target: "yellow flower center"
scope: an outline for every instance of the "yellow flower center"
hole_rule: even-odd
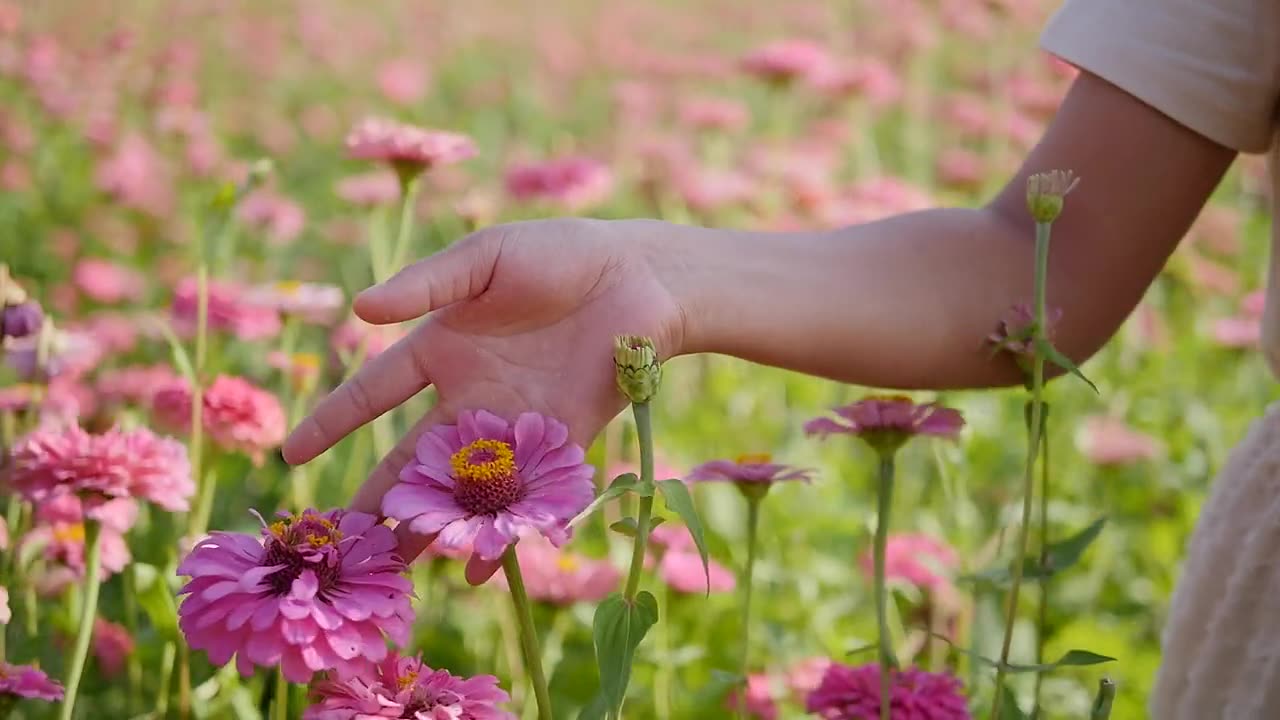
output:
[[[270,533],[280,540],[290,545],[300,542],[304,542],[314,547],[321,547],[338,543],[344,536],[333,521],[317,514],[309,512],[276,521],[269,526]]]
[[[293,295],[298,293],[302,286],[302,283],[298,281],[282,281],[275,283],[275,289],[280,292],[287,294]]]
[[[568,573],[576,572],[579,569],[580,565],[576,557],[566,553],[561,555],[557,559],[557,567],[562,571]]]
[[[317,370],[321,364],[321,358],[317,353],[302,352],[293,354],[292,359],[293,364],[301,369],[310,370]]]
[[[450,464],[455,479],[481,484],[488,484],[511,478],[515,470],[514,454],[510,445],[505,442],[491,439],[479,439],[465,446],[451,456]]]
[[[772,458],[771,454],[767,453],[751,453],[739,455],[736,459],[736,462],[741,465],[750,464],[767,464],[771,462]]]
[[[411,670],[400,676],[397,681],[398,689],[403,691],[414,685],[418,677],[418,672],[414,670]]]
[[[83,543],[85,540],[85,529],[83,524],[60,524],[54,526],[53,536],[56,541],[66,543]]]

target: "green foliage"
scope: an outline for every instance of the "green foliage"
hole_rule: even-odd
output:
[[[642,591],[636,595],[634,603],[628,603],[620,593],[612,595],[597,607],[593,621],[593,633],[600,678],[600,691],[605,701],[605,708],[612,709],[621,708],[631,676],[631,671],[635,650],[651,627],[658,621],[658,608],[656,598],[647,591]]]

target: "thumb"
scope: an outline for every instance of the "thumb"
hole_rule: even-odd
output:
[[[477,297],[486,290],[492,278],[501,243],[501,232],[497,227],[472,234],[447,249],[406,267],[390,278],[361,292],[354,300],[354,310],[361,319],[374,324],[387,324],[401,322],[415,318],[448,305]]]

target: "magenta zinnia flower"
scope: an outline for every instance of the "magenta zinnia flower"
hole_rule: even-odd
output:
[[[880,681],[878,664],[872,663],[857,667],[834,663],[827,669],[819,686],[807,696],[806,710],[811,714],[827,720],[877,720],[880,716]],[[892,671],[891,717],[911,718],[915,720],[967,720],[971,718],[962,690],[962,683],[953,676],[912,669]]]
[[[931,403],[917,405],[908,398],[901,396],[882,397],[873,396],[834,410],[839,419],[817,418],[804,424],[805,432],[812,435],[849,434],[859,437],[880,451],[894,451],[914,435],[926,435],[954,439],[965,424],[959,411]]]
[[[560,606],[567,606],[579,602],[599,602],[618,589],[622,576],[620,570],[609,561],[582,556],[557,548],[541,537],[528,537],[515,547],[527,593],[532,599]],[[494,577],[496,583],[505,588],[506,579],[501,569]]]
[[[96,618],[92,636],[94,654],[99,666],[107,677],[118,675],[128,656],[133,653],[135,646],[134,639],[125,627],[102,618]]]
[[[220,375],[202,393],[202,425],[209,437],[223,449],[242,452],[259,464],[263,461],[265,451],[278,447],[283,441],[286,430],[286,418],[279,400],[272,394],[239,377]],[[153,413],[158,421],[168,427],[181,431],[189,431],[192,418],[192,392],[186,381],[178,381],[156,391],[152,399]]]
[[[791,466],[773,463],[770,454],[742,454],[734,460],[714,460],[695,467],[691,472],[688,479],[692,481],[728,481],[743,485],[771,485],[772,483],[793,480],[810,480],[811,470],[795,468]]]
[[[379,662],[388,655],[383,633],[398,644],[407,644],[413,613],[410,601],[411,583],[401,575],[406,564],[395,552],[396,540],[391,529],[378,523],[373,515],[341,510],[320,513],[310,509],[298,515],[287,515],[262,529],[262,538],[218,531],[196,544],[177,571],[191,579],[179,593],[187,596],[179,608],[180,625],[191,648],[206,650],[212,663],[223,666],[235,655],[238,670],[245,676],[252,674],[254,665],[269,667],[279,665],[290,682],[307,682],[316,671],[335,670],[345,677],[358,673],[366,661]]]
[[[383,497],[382,513],[405,522],[415,534],[439,534],[433,543],[452,549],[472,542],[476,555],[485,560],[495,560],[525,532],[538,531],[558,546],[568,540],[567,522],[588,505],[594,496],[593,469],[584,463],[584,450],[569,441],[566,425],[537,413],[522,413],[513,424],[485,410],[460,412],[457,425],[440,425],[424,433],[417,442],[416,457],[400,472],[400,482]]]
[[[319,702],[304,711],[303,720],[376,720],[384,718],[398,718],[416,720],[515,720],[516,715],[498,706],[511,700],[509,695],[499,687],[497,678],[488,674],[465,678],[455,676],[444,670],[434,670],[415,657],[402,657],[392,652],[376,665],[366,665],[356,676],[341,680],[329,679],[318,684],[314,690]]]
[[[358,123],[346,137],[345,143],[348,154],[351,158],[386,162],[393,166],[403,178],[407,171],[412,175],[433,167],[453,164],[474,157],[478,150],[470,137],[456,133],[430,130],[381,118],[368,118]]]
[[[64,494],[76,495],[87,505],[89,517],[94,517],[96,509],[107,499],[133,497],[148,500],[167,510],[184,511],[194,490],[190,467],[184,446],[175,440],[158,436],[143,427],[130,430],[112,430],[100,435],[89,434],[76,425],[63,428],[37,430],[24,438],[12,449],[12,465],[9,481],[15,490],[34,503],[44,503]]]
[[[51,679],[42,671],[31,666],[15,665],[0,662],[0,698],[4,695],[55,702],[63,700],[63,687],[57,682]]]

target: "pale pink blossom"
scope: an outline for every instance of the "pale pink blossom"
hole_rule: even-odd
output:
[[[614,182],[613,176],[608,167],[597,161],[584,156],[574,156],[536,163],[526,163],[514,165],[505,172],[505,187],[516,200],[549,202],[569,211],[577,211],[602,203],[612,193]]]
[[[78,289],[93,301],[105,304],[113,304],[125,301],[135,301],[141,298],[144,289],[145,281],[142,275],[126,265],[96,258],[85,258],[78,262],[72,272],[72,279]]]
[[[345,177],[339,180],[335,186],[335,192],[339,198],[359,206],[376,206],[390,204],[396,201],[400,195],[399,181],[394,173],[382,170],[378,170]]]
[[[1092,463],[1105,466],[1121,466],[1153,459],[1159,456],[1162,448],[1155,438],[1134,429],[1118,417],[1107,415],[1094,415],[1083,420],[1077,439],[1077,445],[1084,456]]]
[[[564,549],[559,549],[540,536],[523,538],[515,547],[527,593],[531,599],[555,605],[565,606],[580,602],[600,602],[618,589],[622,578],[622,572],[609,560],[586,557]],[[506,588],[506,578],[501,569],[494,577],[495,583]]]
[[[384,62],[378,69],[376,78],[379,89],[388,100],[400,105],[409,105],[419,102],[425,95],[430,76],[424,63],[410,58],[400,58]]]
[[[300,204],[273,191],[263,188],[254,191],[240,201],[236,211],[237,217],[248,226],[261,230],[270,242],[279,245],[289,244],[299,236],[306,226],[306,212]]]
[[[779,84],[787,84],[797,80],[818,76],[827,70],[831,63],[831,59],[826,49],[815,43],[805,40],[787,40],[770,43],[751,52],[741,59],[740,66],[743,71],[768,82]]]

